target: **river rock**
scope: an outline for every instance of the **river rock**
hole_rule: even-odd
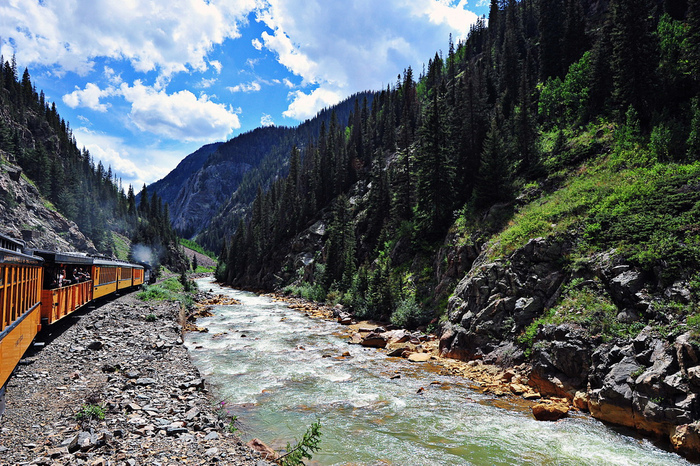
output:
[[[532,406],[533,415],[537,420],[546,421],[555,421],[567,416],[568,414],[569,408],[566,404],[552,403],[539,403]]]
[[[360,343],[363,346],[368,347],[381,348],[385,348],[387,344],[387,340],[384,334],[374,333],[376,332],[372,332],[367,335],[363,337]]]
[[[275,460],[278,458],[278,454],[270,447],[263,442],[256,438],[250,440],[246,445],[253,450],[259,452],[264,459],[269,460]]]
[[[412,362],[425,362],[429,361],[432,357],[433,356],[429,353],[413,353],[409,354],[407,359]]]

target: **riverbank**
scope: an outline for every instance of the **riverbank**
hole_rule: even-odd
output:
[[[436,335],[419,332],[412,332],[402,329],[392,329],[387,323],[370,321],[356,321],[339,307],[333,307],[276,293],[266,295],[275,300],[285,302],[289,307],[305,313],[311,317],[340,322],[348,339],[348,343],[378,348],[386,351],[389,356],[404,358],[416,363],[430,362],[444,375],[459,376],[470,382],[469,387],[480,392],[506,398],[511,397],[515,398],[513,405],[522,410],[523,404],[531,410],[536,419],[546,421],[557,420],[567,416],[572,411],[587,411],[579,399],[570,400],[565,397],[545,396],[536,389],[536,381],[531,379],[532,368],[527,364],[506,368],[497,365],[484,363],[480,360],[466,361],[442,357],[439,348],[439,342]]]
[[[153,465],[214,464],[257,466],[268,464],[242,443],[237,436],[227,431],[227,423],[217,417],[216,404],[183,344],[179,304],[161,301],[144,303],[136,298],[136,293],[130,293],[91,309],[82,310],[42,332],[7,385],[7,409],[0,422],[0,465],[34,464],[53,465]]]

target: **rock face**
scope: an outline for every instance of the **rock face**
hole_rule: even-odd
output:
[[[497,350],[505,336],[518,334],[537,317],[556,299],[558,290],[566,275],[560,265],[561,259],[568,249],[567,244],[539,238],[529,241],[526,246],[512,254],[508,264],[503,260],[486,263],[484,253],[479,257],[468,274],[458,285],[448,305],[449,321],[443,326],[440,348],[443,355],[460,359],[497,359],[499,355]]]
[[[0,168],[0,217],[2,221],[0,225],[0,233],[10,237],[25,241],[28,248],[67,251],[76,251],[92,253],[97,252],[92,241],[82,234],[75,223],[68,220],[56,211],[45,205],[36,187],[23,177],[21,168],[8,163],[3,159]]]
[[[623,326],[648,322],[647,326],[634,338],[602,336],[579,324],[539,325],[530,348],[528,386],[545,396],[556,396],[602,420],[667,438],[676,449],[689,456],[700,456],[700,345],[689,332],[669,338],[658,331],[659,326],[668,328],[677,317],[663,311],[664,302],[688,305],[697,301],[686,282],[678,282],[664,288],[658,273],[645,273],[624,262],[614,250],[597,253],[571,271],[567,270],[563,259],[571,249],[565,240],[536,238],[504,259],[489,262],[483,252],[456,288],[448,306],[448,320],[440,329],[440,355],[466,360],[480,360],[510,367],[526,360],[519,337],[529,325],[558,303],[565,287],[572,287],[572,281],[594,293],[603,293],[613,306],[612,323]],[[554,418],[549,406],[537,407],[537,418]]]
[[[170,173],[164,178],[148,187],[149,194],[157,193],[160,198],[169,205],[172,225],[187,237],[191,237],[205,229],[215,215],[238,188],[245,174],[259,165],[273,148],[281,144],[284,137],[290,130],[282,127],[265,127],[243,134],[224,143],[209,144],[189,155]],[[248,201],[242,200],[246,208]]]
[[[610,344],[601,345],[592,355],[592,370],[589,377],[589,409],[595,417],[610,422],[635,428],[642,431],[675,438],[674,444],[683,449],[692,447],[694,427],[691,426],[700,414],[700,385],[694,375],[700,368],[696,357],[697,345],[690,343],[689,334],[682,334],[672,344],[651,335],[651,329],[647,328],[630,343],[624,345]]]

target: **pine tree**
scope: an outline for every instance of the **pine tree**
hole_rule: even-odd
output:
[[[689,72],[694,84],[697,94],[695,95],[700,96],[700,0],[688,0],[688,5],[686,21],[688,34],[685,41],[685,57],[689,66]]]
[[[511,193],[510,178],[511,168],[496,118],[492,118],[491,127],[485,138],[484,147],[482,154],[482,158],[475,189],[474,197],[475,203],[478,208],[484,208],[494,203],[502,201],[511,197]]]
[[[565,11],[563,0],[539,0],[539,21],[540,43],[539,47],[540,55],[540,79],[543,83],[549,77],[562,77],[564,69],[563,62],[562,39],[564,35],[562,16]]]
[[[654,48],[649,20],[650,5],[648,0],[611,0],[610,4],[611,36],[612,45],[611,66],[613,81],[613,97],[619,118],[623,118],[628,106],[633,106],[644,122],[650,118],[653,106],[654,88],[653,78],[657,65],[658,59],[654,52]]]

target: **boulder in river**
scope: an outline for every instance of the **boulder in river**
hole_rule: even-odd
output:
[[[368,347],[381,348],[385,348],[387,344],[387,340],[385,336],[381,334],[375,332],[371,332],[362,339],[360,343],[363,346]]]
[[[570,407],[564,403],[539,403],[532,406],[532,411],[535,419],[543,421],[555,421],[567,416]]]

